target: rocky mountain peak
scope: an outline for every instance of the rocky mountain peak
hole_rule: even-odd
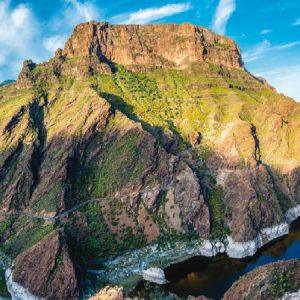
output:
[[[106,22],[99,22],[91,21],[77,26],[65,45],[64,52],[67,57],[98,57],[101,62],[108,62],[125,65],[154,65],[160,67],[170,67],[183,68],[194,62],[204,61],[220,65],[227,67],[242,68],[243,66],[240,49],[234,41],[224,36],[216,34],[205,28],[187,23],[178,25],[172,24],[132,25],[111,25]]]

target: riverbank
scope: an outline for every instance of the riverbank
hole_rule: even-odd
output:
[[[286,222],[271,228],[266,228],[262,230],[254,240],[241,243],[233,241],[229,236],[225,242],[204,240],[193,240],[193,241],[166,243],[162,248],[157,244],[152,245],[130,252],[118,257],[112,261],[106,262],[105,266],[105,270],[90,270],[94,273],[113,284],[120,284],[130,288],[134,287],[139,280],[141,280],[141,275],[143,270],[152,267],[158,267],[163,269],[173,264],[187,260],[192,257],[200,256],[209,257],[213,257],[220,253],[224,253],[233,258],[241,258],[251,256],[255,254],[257,250],[271,241],[272,241],[289,233],[289,224],[300,216],[300,205],[289,210],[285,216]],[[13,282],[10,270],[7,270],[7,281],[10,292],[17,295],[21,291],[22,294],[25,289]],[[27,297],[32,296],[30,299],[37,299],[32,295],[27,295]]]
[[[300,258],[300,218],[291,224],[289,234],[276,240],[271,242],[259,250],[254,256],[241,259],[230,258],[225,254],[212,257],[205,257],[203,256],[195,257],[177,264],[173,264],[169,267],[165,269],[165,276],[171,282],[163,287],[168,291],[183,297],[187,295],[205,295],[216,300],[221,299],[226,291],[231,287],[231,285],[241,277],[258,268],[267,264],[272,263]],[[136,290],[144,288],[141,283]]]
[[[163,269],[173,264],[181,262],[193,257],[198,256],[212,257],[222,253],[226,254],[231,258],[239,259],[252,256],[263,246],[289,233],[289,228],[291,223],[300,217],[300,205],[299,205],[287,211],[284,218],[285,222],[270,228],[266,228],[261,230],[255,239],[244,242],[236,242],[229,235],[224,242],[219,241],[201,240],[197,240],[191,241],[166,243],[162,248],[157,244],[147,246],[138,250],[130,252],[118,257],[112,261],[106,262],[106,272],[101,271],[98,275],[106,276],[109,282],[116,284],[123,284],[131,280],[133,276],[137,282],[142,270],[155,266]]]

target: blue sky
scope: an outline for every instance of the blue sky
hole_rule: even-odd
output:
[[[241,47],[246,68],[253,73],[264,77],[279,91],[300,101],[300,0],[192,0],[188,1],[166,0],[141,0],[137,1],[121,0],[102,1],[95,0],[0,0],[0,82],[6,79],[16,78],[24,59],[32,59],[36,62],[42,62],[52,57],[56,48],[63,47],[64,43],[76,24],[91,20],[105,20],[111,23],[178,23],[189,22],[209,28],[218,33],[227,35],[235,40]]]

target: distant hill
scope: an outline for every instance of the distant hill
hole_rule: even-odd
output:
[[[0,82],[0,87],[3,86],[10,84],[16,81],[14,80],[7,80],[3,81],[1,84]]]

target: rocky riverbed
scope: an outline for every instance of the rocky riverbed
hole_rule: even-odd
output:
[[[243,242],[236,242],[229,235],[224,242],[220,241],[201,240],[173,242],[166,243],[162,246],[157,244],[151,245],[135,251],[129,252],[113,260],[106,263],[106,271],[98,271],[99,275],[108,277],[110,282],[117,283],[125,282],[131,277],[140,278],[135,275],[141,275],[143,270],[152,267],[156,267],[165,268],[170,265],[197,256],[205,256],[210,257],[215,256],[220,253],[225,253],[232,258],[243,258],[254,255],[259,248],[276,239],[288,234],[290,224],[300,216],[300,205],[287,212],[285,217],[286,222],[270,228],[262,229],[254,240]]]

